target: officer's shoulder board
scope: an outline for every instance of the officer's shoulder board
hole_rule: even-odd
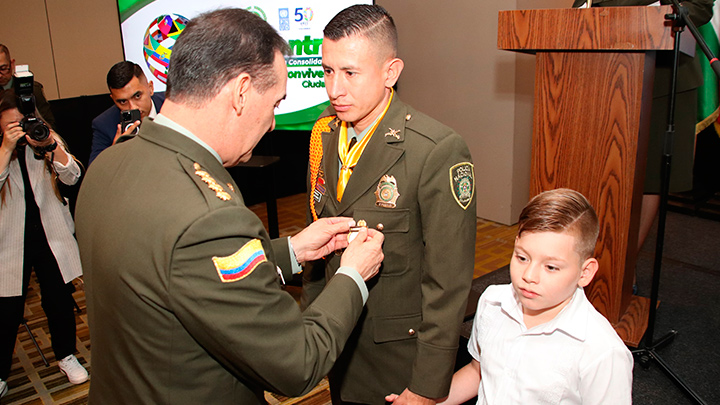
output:
[[[214,205],[218,202],[225,202],[233,200],[234,188],[231,184],[223,184],[218,181],[198,163],[184,157],[179,157],[180,163],[187,174],[196,185],[203,196],[210,205]]]
[[[451,128],[433,118],[408,107],[405,117],[405,128],[422,136],[437,144],[443,139],[456,134]]]

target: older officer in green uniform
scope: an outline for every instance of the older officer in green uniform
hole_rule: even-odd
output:
[[[367,292],[364,281],[376,273],[382,259],[382,233],[362,228],[348,247],[349,219],[332,218],[310,227],[289,239],[270,241],[261,222],[246,206],[226,168],[248,159],[261,136],[274,127],[274,109],[284,97],[287,73],[283,56],[288,46],[266,22],[246,10],[228,9],[201,15],[190,22],[175,45],[169,73],[167,99],[154,122],[146,120],[136,138],[106,151],[95,161],[82,186],[77,207],[77,232],[86,279],[90,330],[93,347],[90,404],[264,404],[263,389],[289,395],[300,395],[312,388],[330,369],[360,315]],[[289,294],[281,290],[279,268],[288,278],[293,262],[315,259],[346,246],[342,273],[332,279],[326,291],[303,314]]]
[[[476,224],[473,167],[467,145],[457,133],[400,101],[392,89],[403,68],[403,61],[397,58],[397,33],[392,19],[382,7],[359,5],[344,9],[324,29],[323,60],[326,87],[332,106],[320,116],[311,136],[311,158],[308,189],[310,213],[315,218],[346,215],[383,231],[385,259],[378,278],[371,281],[369,299],[361,320],[329,376],[333,402],[384,403],[387,393],[403,393],[397,402],[431,403],[447,395],[453,371],[459,332],[473,273]],[[304,274],[304,304],[317,301],[319,292],[341,265],[342,255],[333,254],[307,265]]]

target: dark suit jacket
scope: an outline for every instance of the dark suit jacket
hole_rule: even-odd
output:
[[[92,122],[92,128],[93,134],[91,150],[88,165],[92,163],[95,158],[104,150],[112,145],[117,130],[117,126],[120,122],[120,110],[117,106],[113,105],[95,118]],[[163,92],[153,94],[151,98],[156,109],[159,113],[165,98],[164,92]]]
[[[471,156],[462,137],[446,126],[402,103],[396,96],[352,172],[341,203],[337,202],[338,162],[337,150],[339,127],[337,119],[330,123],[331,132],[322,133],[324,185],[316,189],[323,191],[314,201],[319,217],[342,215],[365,220],[371,228],[383,223],[385,260],[378,276],[369,283],[370,290],[366,310],[330,376],[331,390],[337,391],[340,384],[343,401],[384,404],[384,395],[392,392],[399,393],[408,386],[414,393],[433,398],[445,396],[448,392],[458,345],[459,326],[463,317],[473,272],[476,228],[476,214],[473,177],[465,209],[456,201],[452,191],[452,166],[466,162],[465,168],[470,168]],[[310,303],[325,283],[338,269],[340,257],[331,255],[324,260],[312,263],[304,269],[303,304]],[[395,209],[376,206],[378,188],[393,189],[387,184],[379,185],[384,175],[394,175],[398,196]],[[328,110],[321,116],[334,115],[334,111]]]
[[[363,308],[361,294],[355,282],[348,276],[336,276],[315,303],[303,313],[290,295],[280,288],[276,263],[288,272],[290,268],[287,238],[271,242],[260,220],[245,205],[232,178],[211,153],[188,137],[150,121],[144,122],[139,135],[102,153],[88,172],[80,190],[76,213],[76,226],[87,290],[88,310],[93,350],[90,404],[264,404],[263,389],[294,397],[310,390],[328,373]],[[215,259],[232,255],[252,240],[259,240],[267,258],[242,279],[222,283]],[[220,199],[213,183],[229,196],[229,200]]]
[[[33,92],[35,99],[36,108],[40,114],[42,118],[51,128],[57,132],[57,128],[54,115],[52,111],[49,103],[46,98],[44,94],[44,87],[40,82],[34,81]]]

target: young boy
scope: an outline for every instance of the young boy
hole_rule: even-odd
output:
[[[587,300],[583,288],[589,284],[598,269],[598,261],[592,257],[599,230],[596,213],[582,194],[569,189],[556,189],[539,194],[530,201],[520,215],[513,256],[510,265],[511,285],[489,286],[480,298],[468,349],[475,360],[454,374],[447,403],[462,403],[478,395],[478,404],[631,404],[633,358],[610,324]]]

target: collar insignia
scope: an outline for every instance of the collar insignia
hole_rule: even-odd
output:
[[[391,128],[389,128],[389,132],[386,133],[385,136],[392,136],[399,140],[400,138],[400,130],[396,130]]]

